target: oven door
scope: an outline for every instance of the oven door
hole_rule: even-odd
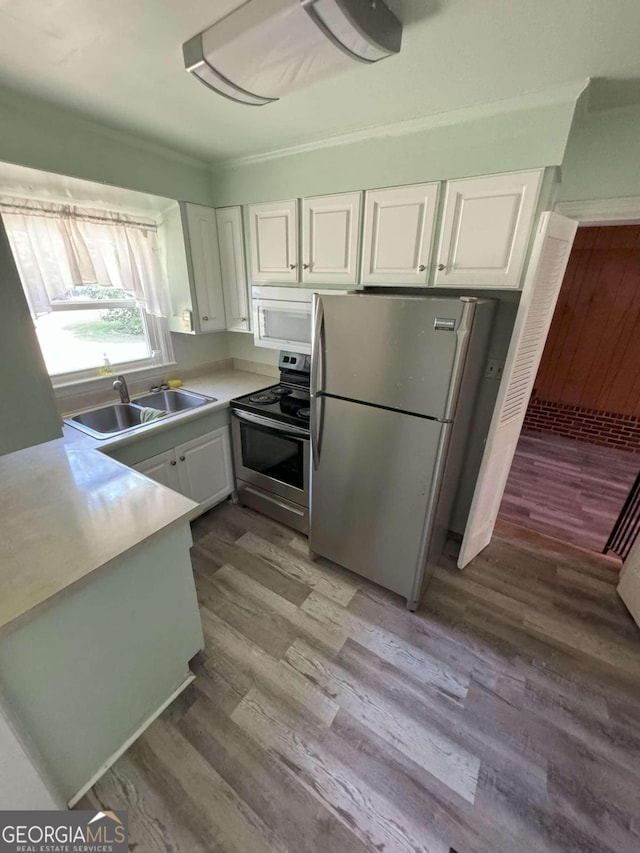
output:
[[[253,303],[254,325],[254,341],[257,346],[289,350],[300,353],[310,354],[311,349],[311,321],[312,307],[311,302],[254,299]]]
[[[233,451],[237,478],[302,506],[308,507],[309,481],[309,433],[306,429],[288,425],[248,412],[233,410],[232,417]]]

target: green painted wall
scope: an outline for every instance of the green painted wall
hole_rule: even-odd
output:
[[[640,196],[640,106],[592,113],[583,116],[571,133],[562,170],[563,176],[559,199],[565,201]]]
[[[111,184],[157,195],[205,204],[212,204],[209,168],[206,164],[148,140],[103,125],[45,102],[0,88],[0,160],[70,176]]]
[[[67,802],[189,675],[188,662],[204,644],[189,551],[192,536],[187,522],[143,544],[94,576],[74,592],[59,597],[48,608],[0,637],[0,683],[3,697],[40,754],[51,781]]]
[[[449,123],[436,123],[419,131],[400,135],[382,130],[374,137],[344,144],[212,169],[213,196],[216,205],[240,204],[451,178],[561,164],[576,104],[574,98],[564,102],[537,106]]]
[[[0,455],[56,438],[61,436],[61,423],[56,409],[51,384],[41,355],[34,328],[7,237],[0,217],[0,363],[2,371],[2,387],[3,401],[0,407]]]

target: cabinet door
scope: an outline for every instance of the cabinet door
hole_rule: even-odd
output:
[[[132,466],[135,470],[143,474],[152,480],[178,492],[183,492],[178,474],[177,462],[174,450],[170,450],[145,460]]]
[[[196,331],[205,332],[224,330],[226,326],[219,253],[216,214],[215,209],[196,204],[184,203],[185,237],[187,245],[187,259],[195,300],[193,308],[194,316],[194,324]]]
[[[353,284],[357,283],[358,267],[358,254],[360,227],[361,193],[358,192],[302,199],[302,282],[307,283],[328,283]]]
[[[225,426],[208,434],[176,447],[175,454],[177,460],[181,492],[201,505],[213,505],[231,494],[234,489],[234,484],[229,435],[229,428]]]
[[[282,202],[249,205],[251,262],[252,280],[259,282],[298,282],[298,233],[297,200],[290,200]]]
[[[542,179],[542,169],[527,172],[513,173],[452,181],[448,181],[435,285],[448,287],[517,288],[521,286],[521,277]]]
[[[241,206],[217,209],[216,215],[226,321],[226,329],[234,331],[249,331],[249,318],[242,215]]]
[[[364,284],[399,285],[424,285],[428,283],[439,188],[439,182],[370,191],[365,195],[365,212],[362,280]]]

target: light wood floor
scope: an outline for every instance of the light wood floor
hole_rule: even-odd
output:
[[[444,853],[451,846],[460,853],[637,853],[640,849],[640,632],[615,594],[616,575],[602,558],[540,550],[539,543],[515,542],[501,536],[461,574],[448,556],[432,582],[426,602],[416,614],[408,613],[401,599],[324,562],[308,562],[304,538],[247,510],[226,503],[204,516],[194,525],[193,560],[207,647],[195,662],[195,684],[143,735],[79,804],[80,808],[128,808],[132,849],[138,853],[203,851],[321,853]]]
[[[501,517],[535,530],[597,552],[602,551],[629,491],[640,469],[640,454],[591,444],[552,434],[525,431],[521,434],[500,510]]]

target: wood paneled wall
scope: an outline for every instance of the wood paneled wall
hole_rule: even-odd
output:
[[[619,414],[640,416],[640,226],[579,227],[561,290],[558,303],[536,380],[534,394],[538,399]]]

